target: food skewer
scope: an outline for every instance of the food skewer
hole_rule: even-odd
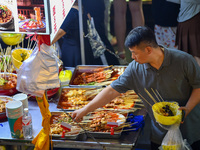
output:
[[[96,142],[104,149],[102,150],[106,150],[105,146],[101,144],[98,140],[93,137],[94,136],[90,134],[81,124],[73,119],[69,113],[60,106],[61,110],[68,116],[76,123],[77,123],[78,126],[83,130],[86,135],[90,135],[88,136],[90,137]]]

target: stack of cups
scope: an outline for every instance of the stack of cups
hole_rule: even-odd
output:
[[[28,96],[27,95],[23,93],[20,93],[15,95],[14,94],[13,99],[16,101],[21,101],[23,105],[23,111],[24,109],[24,108],[28,108]]]
[[[22,123],[23,109],[23,105],[21,101],[9,101],[6,105],[6,115],[8,119],[9,125],[10,126],[11,136],[14,138],[21,138],[23,137],[22,130]]]

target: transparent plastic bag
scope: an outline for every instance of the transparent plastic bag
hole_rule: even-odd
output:
[[[30,95],[41,97],[43,96],[45,90],[53,88],[60,87],[60,84],[58,75],[59,69],[58,64],[59,60],[56,54],[55,50],[43,43],[40,47],[40,52],[38,47],[35,48],[29,58],[25,60],[19,69],[17,73],[18,78],[17,79],[17,90]]]
[[[170,128],[164,138],[160,147],[159,146],[159,150],[192,150],[192,149],[189,145],[186,140],[183,140],[182,135],[180,131],[179,126],[174,126]]]

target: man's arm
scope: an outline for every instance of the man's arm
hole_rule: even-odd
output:
[[[185,110],[185,117],[189,114],[196,105],[200,103],[200,88],[196,88],[198,89],[193,89],[190,97],[185,107],[181,107],[180,110]]]
[[[88,113],[93,111],[98,108],[103,106],[111,101],[111,100],[120,95],[120,93],[118,92],[109,85],[108,87],[107,87],[98,94],[92,101],[82,108],[73,112],[72,114],[72,118],[74,118],[74,120],[79,121],[83,118],[83,116],[87,115]]]

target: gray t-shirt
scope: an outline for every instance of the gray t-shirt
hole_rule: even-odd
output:
[[[200,68],[192,56],[184,52],[178,50],[174,50],[165,48],[164,51],[164,60],[159,70],[154,68],[148,64],[140,64],[133,60],[128,66],[124,73],[116,80],[112,82],[111,86],[118,92],[123,93],[129,90],[134,90],[138,94],[140,93],[152,106],[154,103],[153,101],[144,90],[145,87],[152,95],[154,95],[151,89],[157,90],[162,97],[166,101],[174,101],[178,102],[180,106],[185,106],[190,96],[192,89],[200,88]],[[191,112],[187,117],[184,122],[180,127],[182,134],[183,138],[189,140],[187,141],[191,144],[196,141],[200,140],[200,128],[199,130],[200,122],[200,104],[198,104]],[[145,106],[149,114],[152,119],[152,130],[151,141],[156,143],[161,144],[163,138],[166,133],[166,131],[158,125],[155,120],[153,114],[152,110],[150,105],[143,100]]]
[[[177,20],[178,22],[182,22],[186,21],[190,19],[196,15],[200,12],[200,0],[167,0],[167,1],[175,3],[180,4],[180,9],[179,14]]]
[[[182,22],[186,21],[190,19],[200,12],[200,0],[181,0],[180,5],[180,11],[178,17],[178,22]]]

